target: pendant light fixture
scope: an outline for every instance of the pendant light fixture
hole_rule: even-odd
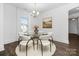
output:
[[[39,14],[39,10],[37,8],[36,3],[34,3],[34,8],[32,12],[32,16],[35,17],[37,17]]]

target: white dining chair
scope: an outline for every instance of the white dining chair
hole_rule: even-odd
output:
[[[43,48],[47,46],[47,47],[50,46],[50,50],[51,52],[51,47],[53,40],[52,32],[47,33],[49,34],[41,35],[40,38],[42,42]]]
[[[25,46],[26,48],[26,45],[29,39],[30,41],[31,37],[29,34],[25,33],[19,33],[19,39],[17,40],[21,41],[19,43],[19,50],[21,51],[22,48],[20,47]],[[31,40],[29,43],[29,46],[33,45],[32,44]]]

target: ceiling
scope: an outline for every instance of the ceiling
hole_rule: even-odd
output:
[[[36,8],[40,11],[38,12],[43,12],[56,8],[64,5],[68,3],[36,3]],[[10,4],[15,6],[18,7],[23,8],[27,10],[27,12],[31,12],[35,7],[34,8],[34,3],[10,3]]]
[[[79,7],[78,7],[71,9],[69,12],[69,18],[75,18],[79,17]]]
[[[69,15],[76,13],[79,13],[79,7],[75,7],[77,8],[74,8],[69,11]]]

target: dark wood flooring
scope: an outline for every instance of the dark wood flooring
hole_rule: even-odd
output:
[[[78,56],[79,54],[79,36],[75,34],[69,34],[69,43],[71,44],[67,44],[55,41],[54,42],[56,46],[56,51],[54,55],[52,56]],[[7,56],[17,56],[15,52],[15,49],[18,44],[18,42],[15,42],[5,45],[5,53],[1,54],[0,55]]]

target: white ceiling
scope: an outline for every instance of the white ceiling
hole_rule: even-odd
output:
[[[64,5],[68,3],[36,3],[36,8],[40,11],[38,12],[43,12],[56,8]],[[34,3],[10,3],[10,4],[15,6],[18,7],[23,8],[27,10],[27,12],[31,12],[34,8]]]
[[[79,17],[79,7],[78,7],[71,9],[69,12],[69,18],[75,18]]]
[[[69,15],[77,13],[79,13],[79,7],[75,7],[77,8],[74,8],[69,11]]]

